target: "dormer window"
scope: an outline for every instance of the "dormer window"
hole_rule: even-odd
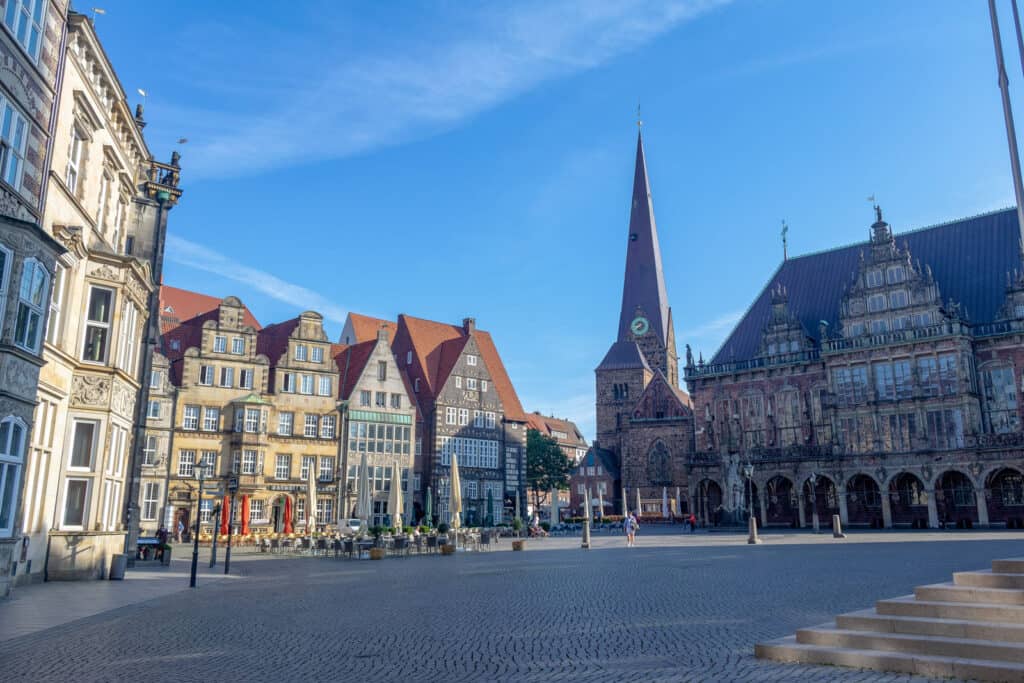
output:
[[[311,356],[312,362],[317,363],[323,363],[323,347],[313,347]]]
[[[307,361],[308,346],[300,344],[295,346],[294,359],[298,361]]]
[[[892,266],[887,269],[886,275],[888,284],[895,284],[903,282],[906,280],[906,269],[902,266]]]
[[[218,335],[214,337],[214,343],[213,348],[214,352],[219,353],[225,353],[227,349],[227,339],[223,336]]]
[[[882,286],[884,283],[883,272],[879,269],[868,271],[866,275],[866,282],[868,287],[875,287]]]
[[[890,293],[889,298],[890,308],[901,308],[907,306],[909,303],[909,298],[906,290],[898,290]]]
[[[885,310],[886,306],[886,298],[884,294],[876,294],[869,297],[867,303],[869,312],[877,312]]]
[[[232,337],[232,354],[239,355],[243,355],[245,352],[245,342],[244,338],[238,337]]]
[[[888,332],[889,328],[888,321],[884,319],[879,320],[873,320],[871,324],[873,334],[880,334]]]

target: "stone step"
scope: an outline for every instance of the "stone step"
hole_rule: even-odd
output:
[[[894,633],[924,635],[964,639],[983,640],[1020,643],[1024,641],[1024,623],[1004,623],[928,617],[910,617],[878,614],[875,610],[864,610],[838,616],[835,621],[839,629],[881,633]]]
[[[914,593],[918,600],[945,602],[976,603],[1003,605],[1024,605],[1024,591],[1017,590],[966,586],[958,586],[949,582],[915,587]]]
[[[760,658],[784,662],[830,665],[913,674],[930,677],[941,677],[1003,682],[1024,680],[1024,665],[1011,662],[958,658],[946,656],[926,656],[887,651],[827,647],[797,643],[795,636],[755,645],[755,655]]]
[[[960,638],[892,633],[875,633],[847,630],[827,625],[819,627],[797,630],[796,637],[797,643],[837,648],[886,651],[920,655],[1013,662],[1024,664],[1024,645],[1017,643],[995,642]]]
[[[948,619],[989,622],[1006,622],[1024,624],[1024,606],[918,600],[912,595],[898,598],[878,601],[876,605],[876,612],[881,615],[942,619]]]
[[[960,586],[966,586],[1024,590],[1024,574],[1012,573],[1000,573],[982,570],[983,571],[957,572],[953,574],[953,584]]]
[[[992,571],[999,573],[1020,573],[1024,574],[1024,558],[1009,558],[1005,559],[995,560],[992,563]]]

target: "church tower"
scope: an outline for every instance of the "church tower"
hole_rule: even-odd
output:
[[[673,388],[678,388],[678,363],[672,317],[665,286],[661,257],[646,166],[641,132],[638,137],[622,299],[616,339],[596,370],[597,439],[601,446],[615,451],[621,456],[620,437],[641,394],[656,373],[661,371]]]

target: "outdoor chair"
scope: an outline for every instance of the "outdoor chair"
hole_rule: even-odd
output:
[[[428,553],[431,552],[437,552],[438,542],[438,536],[428,536],[426,545]]]
[[[327,540],[322,538],[316,540],[316,554],[323,556],[327,556]]]
[[[400,555],[404,555],[408,553],[408,542],[406,538],[402,537],[397,537],[393,539],[392,550],[392,554]]]
[[[351,559],[355,550],[355,540],[351,538],[343,540],[343,549],[345,554]]]
[[[422,554],[424,546],[424,536],[416,536],[414,541],[416,548],[417,554]]]
[[[299,548],[300,552],[304,552],[307,553],[311,551],[311,540],[312,539],[308,538],[301,539],[301,544]]]

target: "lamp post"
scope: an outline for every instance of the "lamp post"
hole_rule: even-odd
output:
[[[228,575],[230,567],[231,550],[235,505],[235,499],[239,486],[238,476],[233,474],[229,476],[227,488],[231,496],[228,514],[228,535],[225,555],[224,574]]]
[[[812,520],[814,532],[817,533],[820,531],[819,518],[816,503],[816,487],[817,475],[813,471],[810,475],[809,480],[811,488],[811,492],[810,499],[812,507]]]
[[[221,503],[217,503],[214,507],[212,513],[212,518],[213,528],[212,533],[211,556],[209,566],[211,568],[215,567],[217,560],[217,547],[218,525],[221,513]]]
[[[757,522],[754,512],[752,497],[752,478],[754,470],[752,463],[748,462],[744,467],[743,472],[747,480],[748,502],[747,500],[748,512],[748,526],[749,534],[747,544],[760,544],[761,541],[758,535]]]
[[[200,460],[197,497],[197,506],[194,529],[193,545],[193,549],[190,578],[190,587],[195,589],[197,581],[200,524],[202,499],[205,469]]]

